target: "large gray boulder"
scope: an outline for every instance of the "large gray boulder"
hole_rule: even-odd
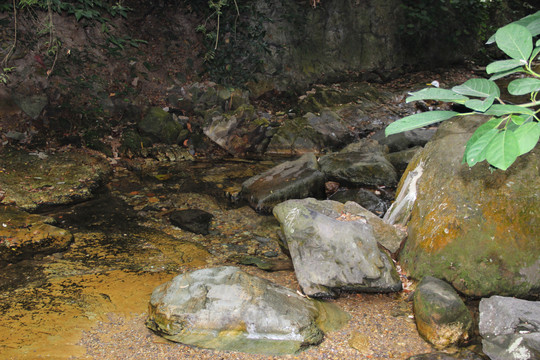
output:
[[[389,292],[402,290],[399,276],[389,255],[378,248],[377,237],[383,235],[375,233],[374,228],[368,221],[372,219],[368,214],[379,221],[380,219],[364,209],[365,213],[358,213],[359,205],[351,202],[344,204],[329,200],[319,201],[312,198],[300,200],[290,200],[277,205],[273,212],[280,223],[293,263],[299,284],[306,295],[314,297],[335,297],[337,291]]]
[[[410,217],[408,225],[409,236],[399,257],[401,265],[413,278],[420,279],[426,276],[433,276],[449,282],[459,291],[470,296],[488,296],[496,294],[510,296],[527,296],[540,293],[540,198],[537,193],[540,188],[540,145],[519,159],[506,171],[493,170],[484,162],[471,167],[461,163],[466,142],[477,127],[485,121],[486,117],[472,116],[451,119],[443,123],[434,137],[409,165],[401,183],[396,201],[384,219],[400,222]],[[411,208],[397,217],[394,210]]]
[[[325,178],[323,173],[319,169],[316,157],[313,153],[308,153],[296,160],[282,163],[261,174],[255,176],[247,180],[242,184],[241,197],[249,202],[250,206],[259,211],[266,212],[270,212],[275,205],[288,199],[303,198],[312,196],[321,198],[324,194],[324,186]]]
[[[328,316],[323,305],[313,300],[302,297],[290,290],[246,273],[235,267],[225,266],[216,268],[204,269],[179,275],[170,281],[157,287],[151,295],[149,316],[147,326],[169,340],[211,349],[240,351],[253,353],[282,354],[294,353],[307,347],[322,342],[324,334],[317,322],[319,315]],[[344,320],[348,317],[342,312],[335,312],[334,315]]]
[[[483,351],[493,360],[531,360],[540,358],[540,301],[529,301],[507,297],[495,296],[482,299],[479,306],[480,317],[479,322],[479,330],[482,337]]]

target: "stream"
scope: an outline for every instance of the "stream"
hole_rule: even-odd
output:
[[[278,242],[279,223],[273,216],[257,213],[245,203],[234,201],[243,181],[277,165],[281,160],[254,161],[233,158],[214,161],[202,160],[169,162],[146,159],[139,163],[121,161],[114,165],[113,175],[94,198],[71,205],[53,208],[41,214],[53,217],[57,226],[69,230],[74,236],[74,241],[65,252],[41,255],[5,266],[0,274],[0,358],[6,359],[267,359],[271,357],[261,355],[205,350],[170,342],[151,332],[145,325],[146,314],[151,293],[155,287],[184,272],[221,265],[235,265],[250,273],[270,280],[295,291],[299,289],[290,260],[281,250]],[[322,344],[298,354],[279,358],[318,359],[405,359],[413,355],[431,352],[432,348],[419,336],[415,326],[409,291],[392,294],[366,294],[346,293],[331,301],[350,314],[351,320],[343,329],[326,334]],[[174,210],[201,209],[213,215],[209,234],[202,235],[183,230],[171,224],[169,217]],[[273,271],[265,271],[255,267],[255,263]]]
[[[290,262],[277,245],[279,224],[273,216],[259,214],[245,204],[234,204],[228,198],[244,180],[273,166],[273,161],[259,162],[232,160],[217,163],[202,161],[163,164],[156,162],[142,170],[117,166],[111,180],[93,200],[51,210],[47,214],[55,218],[58,226],[68,229],[74,234],[74,242],[66,252],[37,257],[5,266],[0,279],[0,352],[5,359],[63,358],[118,359],[218,358],[217,353],[169,342],[154,334],[143,325],[151,292],[158,285],[185,271],[224,264],[237,265],[250,256],[265,260],[279,271],[267,272],[252,266],[239,265],[248,272],[298,290]],[[363,358],[368,352],[381,358],[401,358],[430,350],[429,346],[417,335],[406,293],[396,294],[346,294],[333,302],[350,313],[352,318],[348,326],[339,332],[329,334],[323,345],[300,354],[300,358],[315,358],[328,346],[347,358]],[[168,215],[173,209],[201,209],[214,215],[209,235],[200,235],[179,229],[170,223]],[[363,334],[360,340],[367,352],[360,352],[348,345],[354,334]],[[258,355],[228,353],[229,358],[251,358]],[[114,334],[121,334],[122,341],[114,340]],[[110,350],[120,351],[122,355],[111,355]],[[105,339],[98,337],[105,332],[110,335]]]

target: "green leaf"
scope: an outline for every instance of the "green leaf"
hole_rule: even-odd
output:
[[[513,59],[510,59],[506,60],[496,61],[489,64],[486,68],[486,73],[491,74],[516,69],[522,66],[524,66],[523,65],[522,61]]]
[[[495,99],[495,97],[494,96],[490,96],[483,100],[473,99],[466,101],[464,105],[469,108],[475,111],[481,112],[485,112],[493,103]]]
[[[398,120],[391,124],[386,127],[385,132],[386,136],[406,131],[411,130],[432,124],[441,121],[446,120],[459,114],[458,112],[450,111],[429,111],[425,112],[411,115]]]
[[[498,29],[495,35],[497,46],[504,52],[513,59],[522,60],[525,64],[531,55],[533,47],[531,33],[524,26],[515,24],[510,24]]]
[[[83,10],[76,10],[74,15],[75,15],[77,21],[78,21],[82,18],[83,14]]]
[[[523,68],[520,67],[515,69],[497,73],[492,76],[491,76],[489,80],[495,81],[496,80],[518,72],[524,72]]]
[[[407,103],[414,101],[421,100],[435,100],[447,102],[459,102],[463,103],[469,99],[465,96],[456,93],[450,90],[445,89],[433,88],[426,88],[419,91],[410,94],[410,96],[406,100]]]
[[[511,115],[510,118],[512,122],[516,125],[521,126],[526,120],[527,119],[521,116],[515,115]]]
[[[534,37],[540,34],[540,11],[539,11],[535,13],[534,13],[512,23],[512,24],[516,24],[524,26],[528,29],[533,37]],[[490,37],[486,43],[486,44],[490,44],[494,42],[495,42],[495,34]]]
[[[518,24],[526,27],[530,32],[533,37],[540,35],[540,11],[535,12],[537,13],[532,14],[521,19],[516,22]]]
[[[500,92],[499,88],[496,83],[490,80],[479,78],[468,79],[464,84],[452,88],[452,91],[462,95],[480,97],[490,97],[488,96],[498,97],[500,96]]]
[[[497,128],[502,120],[498,118],[492,118],[492,119],[480,126],[476,130],[470,138],[467,143],[465,151],[463,160],[467,162],[469,166],[474,166],[478,162],[485,160],[485,151],[488,144],[499,131]]]
[[[532,78],[522,78],[514,80],[508,84],[508,92],[513,95],[521,95],[528,94],[534,92],[540,91],[540,79]]]
[[[515,105],[508,105],[494,104],[484,113],[487,115],[502,116],[510,114],[520,114],[533,115],[534,111],[528,108]]]
[[[519,127],[514,133],[518,142],[519,150],[519,155],[522,155],[530,151],[535,147],[538,142],[540,138],[540,127],[539,123],[535,122],[528,122]]]
[[[516,159],[519,156],[520,152],[519,146],[516,137],[512,131],[504,130],[496,135],[490,142],[486,149],[486,160],[493,166],[502,170],[506,170]]]

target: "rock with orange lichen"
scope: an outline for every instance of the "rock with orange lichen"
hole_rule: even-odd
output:
[[[410,220],[408,224],[409,236],[400,255],[401,266],[413,277],[419,279],[427,275],[435,276],[452,284],[459,291],[470,296],[487,296],[495,294],[511,296],[524,296],[540,293],[540,145],[519,159],[506,171],[496,170],[492,171],[484,161],[471,168],[461,162],[466,142],[472,133],[486,118],[478,116],[447,120],[439,129],[433,140],[411,162],[403,178],[409,173],[422,174],[412,186],[401,186],[403,191],[415,196],[396,196],[412,201]],[[395,202],[393,208],[407,208]]]

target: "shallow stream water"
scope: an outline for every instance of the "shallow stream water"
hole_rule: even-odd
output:
[[[265,359],[269,357],[249,354],[217,352],[189,347],[169,342],[151,332],[144,325],[150,294],[156,286],[185,271],[225,264],[241,266],[244,270],[292,289],[298,289],[291,262],[281,251],[278,242],[279,225],[273,216],[259,214],[245,204],[234,202],[242,181],[274,166],[278,161],[252,161],[242,160],[159,162],[146,159],[141,162],[123,162],[116,166],[113,176],[93,200],[51,210],[47,214],[55,218],[58,226],[70,230],[75,240],[65,252],[25,260],[0,269],[0,359]],[[324,342],[319,346],[287,358],[314,359],[364,359],[368,358],[405,359],[410,356],[431,351],[430,347],[417,333],[407,291],[396,294],[344,294],[333,302],[352,316],[346,328],[326,334]],[[171,211],[198,208],[214,215],[209,235],[199,235],[179,229],[169,222]],[[267,272],[245,264],[249,257],[256,257],[277,271]],[[393,84],[398,90],[420,81],[405,79],[406,84]],[[448,82],[458,80],[451,72]]]
[[[70,206],[50,210],[47,214],[55,217],[58,226],[68,229],[74,234],[74,242],[66,252],[37,257],[9,265],[3,269],[0,278],[0,359],[70,358],[115,359],[251,358],[255,355],[229,353],[221,354],[167,342],[143,326],[151,292],[158,285],[185,271],[224,264],[236,264],[250,255],[264,260],[280,271],[266,272],[250,266],[241,266],[247,271],[297,290],[297,286],[289,259],[281,252],[278,243],[278,222],[270,215],[260,215],[246,205],[231,202],[244,180],[273,166],[275,162],[254,162],[234,160],[220,162],[188,161],[164,164],[148,161],[137,166],[117,166],[112,179],[94,199]],[[360,358],[369,354],[384,358],[398,358],[429,350],[429,346],[417,336],[406,294],[378,295],[349,294],[333,302],[353,315],[350,324],[341,332],[327,335],[327,339],[321,346],[298,355],[304,358],[316,358],[326,346],[331,346],[341,356]],[[209,235],[199,235],[176,228],[169,221],[169,212],[184,209],[201,209],[214,215]],[[352,348],[348,343],[359,330],[363,333],[364,353]],[[393,329],[394,342],[384,333]],[[376,322],[364,323],[371,316]],[[358,327],[368,327],[369,331],[361,331]]]

